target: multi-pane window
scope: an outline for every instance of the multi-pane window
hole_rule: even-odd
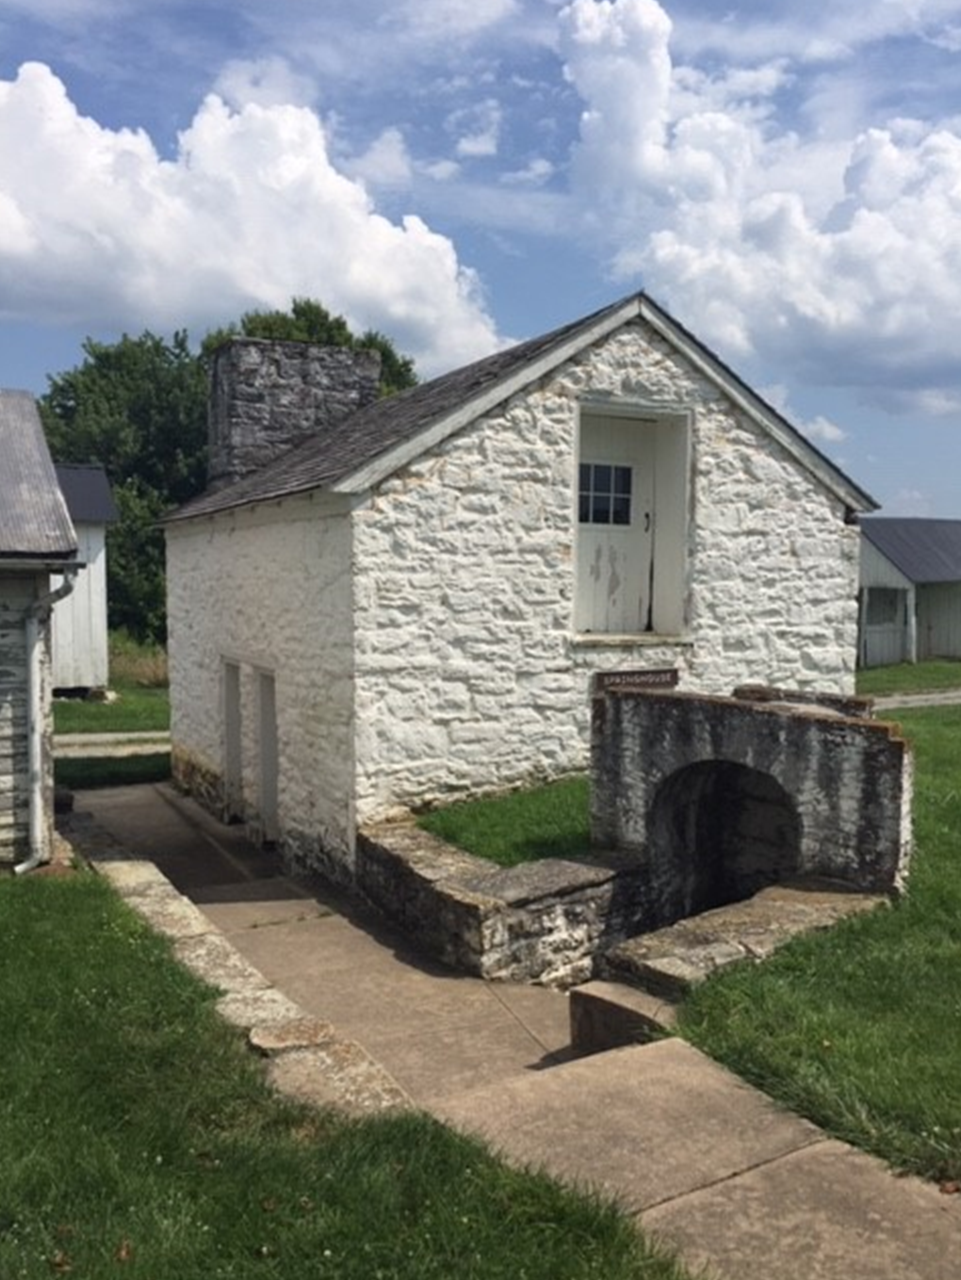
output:
[[[579,467],[579,522],[583,524],[600,524],[629,525],[631,521],[632,467],[597,463],[582,463]]]

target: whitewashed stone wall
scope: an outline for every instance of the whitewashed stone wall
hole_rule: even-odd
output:
[[[275,678],[280,765],[278,781],[279,819],[284,850],[292,859],[308,861],[342,875],[351,863],[353,844],[353,776],[350,533],[348,517],[318,510],[322,503],[304,498],[168,528],[169,650],[175,773],[191,791],[202,796],[215,809],[221,806],[225,764],[223,662],[236,662],[240,669],[244,817],[255,827],[259,820],[259,761],[257,679],[262,671]]]
[[[386,481],[355,516],[356,800],[358,821],[370,821],[402,808],[587,767],[590,675],[600,668],[677,666],[681,687],[721,694],[746,681],[850,693],[855,667],[858,530],[845,525],[843,505],[660,340],[637,327],[617,334],[565,366],[530,394],[520,396]],[[576,528],[574,495],[579,400],[586,394],[687,409],[691,417],[692,488],[688,542],[688,626],[684,637],[626,643],[572,636]]]

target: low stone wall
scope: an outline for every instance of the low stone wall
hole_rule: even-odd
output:
[[[564,987],[590,978],[597,952],[633,934],[641,909],[640,880],[609,861],[573,862],[549,859],[504,869],[450,846],[411,824],[387,824],[365,829],[358,834],[356,884],[366,898],[419,945],[451,966],[492,980],[532,981]]]

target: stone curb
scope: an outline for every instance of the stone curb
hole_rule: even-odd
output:
[[[150,862],[121,855],[115,843],[105,836],[103,857],[93,851],[95,832],[89,827],[83,832],[83,852],[75,845],[74,852],[111,883],[121,898],[157,931],[172,939],[175,957],[203,981],[224,993],[216,1003],[217,1014],[244,1033],[249,1048],[267,1058],[267,1080],[277,1091],[293,1099],[355,1115],[413,1107],[413,1101],[382,1066],[357,1043],[340,1035],[332,1025],[312,1017],[274,986],[234,948],[224,934]]]

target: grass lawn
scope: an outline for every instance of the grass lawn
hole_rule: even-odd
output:
[[[423,814],[418,819],[419,826],[446,841],[505,867],[539,859],[582,857],[590,848],[588,807],[589,795],[587,777],[561,781],[538,788],[489,799],[463,802]]]
[[[82,699],[56,699],[53,705],[54,733],[167,732],[170,721],[169,695],[166,688],[151,688],[115,683],[116,702],[100,702]]]
[[[961,1179],[961,707],[903,710],[896,715],[916,747],[915,852],[908,896],[899,904],[795,941],[763,965],[732,966],[698,989],[682,1008],[682,1033],[718,1060],[837,1135],[901,1167],[932,1179]],[[536,856],[586,847],[587,782],[453,808],[424,818],[424,824],[474,852],[501,862],[510,856],[510,830],[513,823],[519,853],[533,847],[541,820],[545,823]]]
[[[858,694],[880,696],[906,693],[919,693],[961,688],[961,660],[930,660],[915,664],[905,663],[861,670],[857,673],[856,682]]]
[[[685,1272],[646,1248],[626,1219],[607,1206],[564,1190],[545,1178],[508,1170],[480,1147],[423,1116],[407,1114],[355,1121],[285,1103],[265,1088],[259,1063],[213,1011],[211,993],[169,958],[168,945],[144,926],[96,875],[0,880],[0,1024],[5,1030],[0,1073],[0,1274],[6,1280],[38,1280],[52,1275],[160,1280],[333,1277],[337,1280],[576,1280],[683,1280]]]
[[[123,633],[114,632],[109,637],[110,688],[118,695],[116,701],[107,703],[77,699],[59,699],[54,702],[54,728],[56,733],[167,732],[170,720],[166,652],[158,646],[141,645]]]
[[[731,968],[695,992],[683,1009],[682,1028],[686,1036],[762,1088],[840,1136],[906,1169],[934,1179],[961,1179],[961,841],[961,707],[904,710],[897,716],[916,749],[915,833],[916,849],[907,898],[895,906],[790,944],[763,966]]]
[[[54,760],[54,776],[56,785],[73,790],[90,789],[164,781],[171,776],[171,757],[168,751],[125,756],[80,758],[59,758]]]

